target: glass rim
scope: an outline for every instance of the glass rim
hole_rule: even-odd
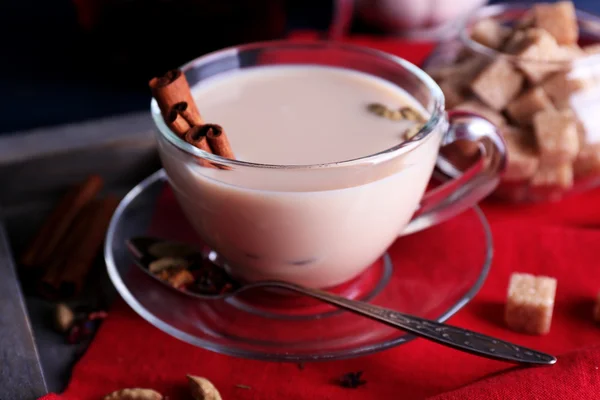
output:
[[[515,55],[502,52],[479,43],[471,38],[468,31],[469,25],[473,22],[487,18],[491,18],[507,11],[521,11],[525,12],[530,9],[534,3],[520,2],[516,3],[500,3],[484,6],[472,12],[465,17],[459,29],[459,40],[468,48],[473,51],[491,58],[500,58],[514,63],[523,62],[530,64],[568,66],[572,64],[575,60],[561,60],[553,61],[524,58]],[[596,21],[600,28],[600,17],[592,13],[575,8],[578,26],[583,19],[592,19]]]
[[[272,49],[280,48],[285,49],[300,48],[321,50],[331,48],[378,57],[393,62],[399,68],[407,71],[421,82],[427,89],[431,95],[433,102],[433,108],[428,119],[417,133],[411,139],[403,141],[387,149],[371,154],[347,160],[316,164],[301,164],[283,165],[251,162],[225,158],[215,154],[206,152],[186,142],[178,136],[165,124],[155,99],[151,98],[151,114],[161,136],[178,149],[187,154],[204,159],[222,166],[235,167],[245,167],[267,169],[316,169],[346,167],[378,162],[384,159],[390,159],[411,151],[422,144],[443,118],[445,100],[442,90],[432,78],[417,66],[398,56],[379,50],[363,46],[327,41],[311,41],[289,40],[282,40],[264,41],[229,47],[206,54],[188,62],[180,67],[184,73],[189,70],[222,58],[246,51],[256,50],[261,48]]]

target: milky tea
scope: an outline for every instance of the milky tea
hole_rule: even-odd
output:
[[[165,141],[159,141],[159,149],[163,164],[182,209],[202,239],[226,260],[233,274],[249,280],[279,279],[314,287],[332,287],[356,276],[380,257],[411,219],[425,190],[435,164],[442,132],[434,132],[418,143],[411,143],[412,149],[400,155],[378,157],[368,162],[357,162],[355,167],[337,168],[336,163],[357,159],[385,151],[406,141],[406,132],[418,122],[385,118],[369,110],[368,104],[379,103],[395,109],[406,106],[418,111],[423,119],[428,117],[426,110],[404,90],[378,77],[343,68],[305,65],[284,65],[249,68],[222,73],[201,81],[191,89],[204,121],[221,125],[226,132],[237,160],[280,167],[258,168],[233,165],[230,170],[204,168]]]

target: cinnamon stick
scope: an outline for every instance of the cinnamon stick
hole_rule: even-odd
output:
[[[205,151],[227,158],[234,159],[234,155],[226,135],[222,127],[215,124],[204,124],[193,98],[187,80],[181,70],[172,70],[163,76],[151,79],[149,83],[152,93],[160,108],[165,121],[173,131],[189,143]],[[206,140],[201,139],[201,136],[206,136]]]
[[[80,292],[83,287],[94,260],[104,241],[109,224],[115,210],[119,203],[119,199],[115,196],[109,196],[96,202],[93,207],[93,214],[88,222],[87,228],[85,232],[81,232],[80,240],[73,250],[66,259],[59,287],[62,295],[69,297]],[[77,236],[78,232],[73,232],[73,235]]]
[[[189,129],[184,136],[184,140],[194,146],[200,149],[209,153],[212,153],[211,149],[206,138],[206,133],[204,128],[204,124],[199,126],[194,126]],[[201,166],[215,168],[216,166],[207,160],[201,158],[197,161]]]
[[[171,109],[168,115],[166,120],[167,124],[173,132],[175,132],[178,136],[183,137],[190,128],[189,124],[175,109]]]
[[[199,126],[194,126],[189,129],[184,136],[184,140],[194,146],[209,153],[212,153],[211,149],[209,146],[206,136],[206,125]]]
[[[66,193],[51,213],[35,236],[31,243],[22,255],[20,261],[22,266],[29,267],[40,266],[47,262],[59,243],[61,242],[78,214],[97,194],[101,189],[103,185],[103,181],[101,177],[97,175],[91,175],[82,183],[74,187]]]
[[[112,195],[104,199],[95,200],[86,206],[80,213],[65,239],[53,255],[53,259],[38,285],[38,291],[42,296],[52,299],[69,297],[80,292],[98,251],[102,244],[112,215],[118,204],[118,199]]]
[[[235,158],[229,142],[226,135],[221,126],[214,124],[207,124],[202,126],[206,131],[207,139],[213,153],[225,158],[233,159]]]
[[[181,70],[173,70],[166,73],[164,76],[152,78],[149,83],[150,88],[153,96],[157,102],[165,120],[172,107],[176,104],[182,102],[187,102],[188,106],[188,111],[196,118],[201,118],[200,114],[194,101],[186,78]]]
[[[96,206],[96,202],[91,202],[84,207],[78,214],[68,233],[53,253],[51,261],[48,262],[46,269],[37,286],[38,294],[48,299],[55,300],[60,297],[60,291],[61,279],[67,259],[70,253],[78,244],[82,234],[86,231],[89,225]]]
[[[192,112],[190,110],[189,106],[187,102],[183,101],[175,104],[172,108],[172,111],[176,112],[191,126],[199,126],[204,124],[203,120]]]

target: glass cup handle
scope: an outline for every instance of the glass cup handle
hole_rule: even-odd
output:
[[[477,144],[479,156],[476,162],[463,172],[457,168],[443,156],[439,154],[436,168],[451,179],[432,190],[426,192],[413,218],[400,235],[404,235],[416,232],[449,219],[472,207],[492,192],[498,184],[506,163],[506,148],[503,140],[495,126],[487,120],[475,114],[461,111],[448,111],[449,128],[442,141],[442,146],[448,145],[459,140],[466,140]]]

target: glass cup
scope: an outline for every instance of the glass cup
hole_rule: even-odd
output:
[[[413,138],[384,151],[356,159],[317,165],[270,165],[227,159],[201,150],[182,140],[165,125],[156,101],[152,99],[151,112],[157,126],[158,149],[163,165],[180,206],[201,239],[224,259],[231,273],[243,280],[279,279],[317,288],[332,287],[354,278],[379,258],[398,237],[426,228],[452,217],[471,207],[495,189],[505,163],[504,143],[493,125],[486,120],[467,113],[445,113],[443,92],[428,75],[412,64],[398,57],[371,49],[330,42],[306,43],[280,41],[251,44],[227,49],[198,58],[182,67],[191,87],[201,81],[232,70],[265,66],[306,64],[347,68],[376,76],[402,88],[416,99],[429,113],[429,119]],[[465,140],[475,142],[480,156],[462,173],[440,154],[440,148]],[[427,186],[437,163],[439,172],[451,179],[427,191]],[[207,161],[221,168],[206,168]]]

